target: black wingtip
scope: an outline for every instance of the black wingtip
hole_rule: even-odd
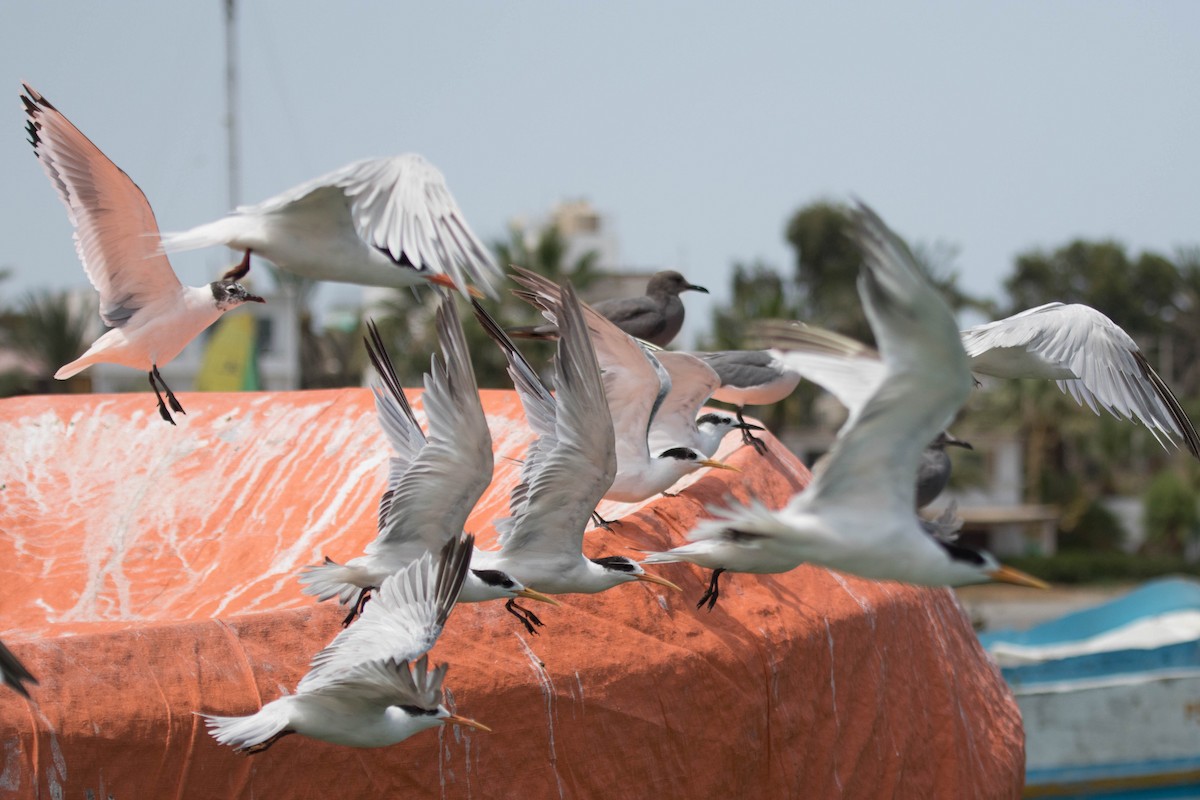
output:
[[[1183,439],[1187,450],[1195,459],[1200,460],[1200,437],[1192,422],[1170,389],[1151,367],[1148,361],[1140,351],[1133,351],[1133,355],[1143,375],[1152,385],[1156,394],[1163,402]]]

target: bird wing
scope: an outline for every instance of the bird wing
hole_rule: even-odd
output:
[[[666,318],[660,304],[649,296],[628,298],[618,298],[600,302],[594,305],[595,310],[628,334],[642,340],[652,340],[666,327]]]
[[[722,386],[731,386],[740,388],[761,386],[779,378],[780,372],[776,357],[770,351],[764,350],[695,352],[691,353],[704,360],[716,373]]]
[[[969,396],[973,381],[951,311],[937,291],[922,276],[907,246],[864,204],[853,210],[856,238],[865,256],[857,285],[866,315],[878,343],[887,374],[863,407],[854,424],[841,430],[824,467],[805,490],[788,505],[796,511],[828,500],[848,504],[870,501],[876,508],[889,504],[899,513],[911,514],[915,501],[915,478],[919,461],[928,443],[947,426]],[[869,532],[844,532],[849,535],[869,535]]]
[[[963,344],[972,362],[972,369],[983,374],[996,374],[988,362],[1007,350],[1025,351],[1063,372],[1056,376],[1059,388],[1096,413],[1101,406],[1115,417],[1141,421],[1161,441],[1156,432],[1182,439],[1191,454],[1200,459],[1200,436],[1173,394],[1152,368],[1131,337],[1101,312],[1082,304],[1048,303],[1001,320],[970,328],[961,333]],[[999,377],[1023,377],[1008,371],[999,373]]]
[[[615,439],[599,365],[588,330],[583,309],[570,285],[562,291],[562,303],[554,309],[560,332],[555,369],[555,424],[553,433],[539,437],[537,459],[526,459],[521,472],[523,505],[511,509],[512,519],[501,539],[501,550],[506,556],[534,554],[548,558],[578,559],[582,552],[583,533],[590,514],[614,481],[617,463]]]
[[[388,352],[373,320],[367,320],[368,337],[364,338],[368,355],[384,386],[372,386],[379,422],[395,453],[390,459],[385,490],[380,499],[377,528],[382,532],[390,519],[395,493],[403,482],[406,473],[427,441],[417,421],[396,373]]]
[[[461,532],[471,511],[490,483],[493,471],[492,444],[474,375],[469,351],[453,297],[446,296],[437,310],[437,328],[442,352],[431,359],[431,370],[425,377],[425,390],[422,399],[429,427],[428,440],[392,491],[388,517],[377,538],[364,549],[369,554],[412,548],[412,558],[424,550],[437,550],[450,538]]]
[[[330,644],[314,656],[310,670],[299,683],[297,692],[309,692],[319,687],[342,682],[349,671],[370,662],[410,660],[429,650],[437,640],[456,601],[471,561],[474,537],[468,534],[460,534],[445,545],[436,561],[428,552],[384,580],[356,621],[337,635]]]
[[[306,699],[327,702],[342,709],[374,709],[387,705],[409,706],[427,710],[435,710],[442,700],[441,688],[448,665],[444,664],[429,672],[428,657],[424,655],[415,662],[387,660],[360,663],[350,666],[338,680],[310,686],[300,694]]]
[[[604,389],[616,437],[617,465],[649,460],[650,454],[646,439],[650,426],[671,388],[670,376],[658,361],[650,347],[633,338],[586,304],[580,303],[602,375]],[[552,306],[561,304],[561,290],[557,285],[539,275],[515,266],[512,279],[530,290],[514,292],[517,296],[538,307],[549,321],[558,323]]]
[[[28,119],[27,130],[36,155],[64,205],[74,229],[75,248],[91,283],[100,294],[100,316],[108,327],[122,327],[138,310],[177,294],[183,288],[165,256],[159,250],[159,231],[153,211],[139,187],[62,114],[40,94],[25,84],[22,99]]]
[[[654,355],[670,376],[671,388],[652,421],[649,437],[655,444],[653,451],[675,446],[693,446],[700,440],[696,422],[700,409],[720,384],[720,379],[715,370],[701,359],[689,353],[662,351]]]
[[[472,283],[494,294],[491,283],[502,275],[489,249],[472,231],[439,170],[419,155],[404,154],[392,157],[360,160],[281,193],[257,205],[237,208],[238,213],[261,214],[276,212],[325,188],[335,187],[344,193],[355,230],[369,244],[383,251],[399,264],[407,262],[420,271],[447,275],[460,288]]]

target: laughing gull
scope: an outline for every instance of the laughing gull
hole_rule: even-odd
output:
[[[609,488],[617,471],[616,441],[597,356],[592,347],[582,308],[569,284],[561,290],[561,300],[547,301],[561,330],[554,366],[556,392],[553,396],[499,325],[476,303],[476,315],[486,331],[502,349],[509,363],[508,371],[521,400],[528,421],[538,437],[529,447],[521,469],[521,482],[510,494],[510,516],[494,523],[500,534],[500,551],[487,554],[489,564],[549,593],[595,593],[634,581],[655,583],[679,590],[675,584],[645,572],[635,561],[621,556],[586,558],[582,551],[584,532],[593,509]]]
[[[691,284],[679,272],[671,270],[655,273],[649,280],[645,295],[640,297],[613,299],[599,302],[590,306],[629,335],[658,347],[666,347],[681,330],[686,312],[678,294],[690,290],[708,293],[707,289]],[[518,338],[551,339],[558,335],[554,324],[507,329],[510,334]]]
[[[361,748],[389,746],[422,731],[451,723],[490,731],[478,722],[451,714],[442,703],[446,664],[429,670],[427,652],[437,640],[452,609],[469,567],[474,538],[465,534],[448,542],[436,562],[429,552],[386,580],[357,623],[337,635],[332,643],[314,657],[311,669],[298,684],[296,693],[277,698],[249,716],[220,716],[201,713],[212,737],[244,754],[260,753],[285,736],[296,733],[336,744]]]
[[[664,442],[660,436],[652,450],[649,440],[657,416],[668,403],[668,398],[674,390],[672,377],[654,351],[585,304],[581,304],[585,320],[602,372],[604,390],[616,434],[617,476],[603,498],[620,502],[639,502],[670,488],[682,477],[703,467],[735,469],[707,456],[696,448],[696,440]],[[538,307],[553,324],[557,321],[555,308],[561,304],[561,290],[555,283],[527,270],[514,267],[513,280],[526,288],[514,294]],[[695,427],[699,403],[685,405],[672,403],[673,413],[688,416],[677,423]],[[677,390],[685,395],[691,390],[685,386]]]
[[[248,270],[251,253],[264,257],[280,269],[311,279],[400,288],[427,282],[467,292],[471,283],[494,296],[490,283],[502,275],[489,249],[469,228],[440,171],[417,154],[405,154],[394,157],[360,160],[251,206],[240,206],[224,218],[185,231],[162,235],[162,246],[167,252],[222,245],[245,253],[238,270]]]
[[[938,586],[976,583],[997,580],[1044,587],[1042,582],[999,564],[991,555],[932,537],[915,512],[915,476],[924,449],[958,412],[971,391],[972,379],[950,308],[920,272],[906,246],[864,205],[853,211],[856,236],[865,258],[857,286],[868,321],[879,343],[885,377],[849,426],[843,428],[822,468],[816,471],[810,484],[779,511],[771,511],[760,503],[721,510],[688,533],[689,544],[647,557],[642,563],[689,562],[715,570],[700,604],[712,607],[719,595],[719,575],[725,571],[772,573],[786,571],[807,562],[871,578]]]
[[[247,302],[265,302],[235,281],[245,273],[233,274],[202,287],[183,286],[157,245],[158,229],[153,212],[141,189],[64,116],[40,94],[25,84],[21,97],[28,117],[27,130],[36,155],[64,205],[75,230],[76,249],[88,278],[100,295],[100,317],[110,330],[100,336],[82,356],[58,369],[54,377],[63,381],[95,363],[113,363],[145,371],[158,400],[158,412],[165,421],[175,424],[162,395],[175,413],[186,413],[158,371],[225,312]]]
[[[429,552],[436,551],[462,531],[470,513],[490,483],[493,469],[492,443],[472,369],[470,353],[452,297],[442,298],[436,322],[442,352],[432,358],[431,369],[424,377],[426,390],[422,398],[429,427],[428,437],[421,430],[376,328],[369,322],[368,352],[384,386],[373,388],[380,423],[396,454],[390,460],[386,490],[381,497],[377,537],[365,547],[365,554],[340,564],[327,558],[323,564],[306,567],[300,577],[304,593],[317,596],[321,602],[336,596],[343,605],[353,605],[344,623],[348,625],[361,609],[368,593],[390,575]],[[500,570],[481,568],[473,561],[458,602],[475,602],[522,597],[554,604],[559,604]],[[536,633],[527,615],[512,612],[531,633]]]

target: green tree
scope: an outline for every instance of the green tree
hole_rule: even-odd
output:
[[[28,292],[5,322],[8,346],[30,359],[36,366],[37,375],[30,381],[30,389],[42,393],[62,393],[70,391],[77,385],[87,385],[87,379],[78,377],[66,382],[57,381],[52,378],[54,372],[63,365],[79,357],[90,344],[89,333],[96,310],[91,304],[80,303],[68,293],[39,290]]]

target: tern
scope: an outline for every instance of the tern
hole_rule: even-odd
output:
[[[450,713],[442,703],[442,684],[448,665],[429,670],[427,652],[439,637],[469,568],[474,537],[463,535],[448,542],[437,561],[428,553],[386,579],[356,625],[343,631],[313,659],[312,668],[299,683],[296,693],[275,699],[250,716],[231,717],[202,714],[212,737],[246,755],[263,752],[284,736],[295,733],[341,745],[364,748],[392,745],[424,730],[450,722],[490,731],[480,723]]]
[[[671,375],[652,349],[626,333],[586,304],[580,304],[602,373],[604,390],[616,435],[617,475],[603,498],[620,502],[639,502],[668,489],[684,476],[703,467],[737,470],[709,457],[696,448],[697,440],[663,443],[661,435],[653,451],[648,441],[651,431],[674,389]],[[552,282],[530,271],[515,266],[512,278],[527,289],[515,293],[540,309],[553,324],[557,322],[556,309],[561,303],[562,290]],[[685,415],[674,424],[694,426],[700,403],[672,403],[672,413]],[[690,387],[682,386],[678,391],[690,393]]]
[[[592,308],[629,335],[659,347],[665,347],[679,334],[685,317],[685,309],[679,295],[686,290],[708,293],[706,288],[692,284],[680,273],[672,270],[655,273],[650,279],[644,296],[606,300],[593,304]],[[548,339],[557,337],[557,328],[552,324],[508,329],[509,333],[518,338]]]
[[[670,377],[670,388],[652,419],[647,439],[651,453],[682,445],[689,448],[708,458],[715,454],[726,434],[737,429],[745,431],[763,429],[759,426],[735,420],[731,415],[712,412],[700,415],[701,409],[721,383],[718,375],[705,361],[689,353],[658,351],[652,353]]]
[[[807,562],[874,579],[938,586],[976,583],[994,580],[1044,587],[1045,583],[998,563],[992,555],[933,537],[915,513],[915,477],[924,448],[944,429],[964,403],[973,385],[967,358],[947,304],[921,274],[907,248],[869,208],[860,204],[854,213],[856,235],[865,258],[857,286],[868,321],[879,343],[885,377],[860,410],[841,431],[826,461],[806,489],[792,498],[781,511],[770,511],[760,503],[720,511],[688,533],[689,543],[666,552],[650,554],[642,563],[685,561],[715,570],[699,605],[713,606],[719,596],[718,578],[723,571],[770,573],[786,571]]]
[[[378,536],[365,548],[365,554],[340,564],[327,558],[324,564],[306,567],[299,576],[305,592],[323,601],[336,596],[342,604],[354,604],[344,623],[348,625],[362,608],[369,591],[394,572],[428,552],[437,551],[461,532],[473,507],[489,485],[493,471],[492,444],[472,369],[472,361],[452,297],[445,297],[438,308],[436,321],[442,354],[433,356],[430,372],[426,374],[423,401],[429,426],[429,438],[421,431],[374,324],[369,324],[368,352],[385,388],[373,388],[378,416],[395,454],[390,461],[387,485],[380,502]],[[458,602],[475,602],[522,597],[558,605],[557,601],[533,590],[499,569],[472,569],[468,573]],[[529,616],[511,612],[534,634]]]
[[[224,279],[199,287],[182,286],[167,260],[157,249],[158,227],[151,207],[141,189],[41,94],[24,84],[22,98],[28,119],[27,129],[34,151],[65,207],[75,231],[76,250],[91,283],[100,295],[100,317],[108,328],[81,357],[61,367],[53,377],[63,381],[95,363],[113,363],[147,372],[161,418],[175,425],[171,412],[186,413],[158,370],[178,355],[188,343],[226,312],[244,303],[265,301],[235,281],[245,273],[227,275]]]
[[[561,291],[561,301],[549,301],[562,331],[553,368],[557,393],[553,396],[504,331],[476,301],[475,312],[488,335],[496,341],[508,358],[510,375],[537,439],[530,445],[521,469],[521,481],[510,497],[510,517],[495,522],[501,544],[499,552],[487,552],[490,564],[549,594],[599,592],[627,582],[644,581],[678,589],[673,583],[645,572],[634,560],[619,556],[588,558],[582,552],[584,532],[592,511],[610,485],[617,471],[616,442],[599,366],[584,319],[584,311],[569,284]]]
[[[281,193],[255,206],[240,206],[221,219],[185,231],[162,235],[162,248],[169,252],[221,245],[245,252],[241,263],[231,271],[248,271],[251,252],[267,259],[280,269],[311,279],[400,288],[427,282],[467,292],[471,283],[494,295],[490,282],[502,275],[488,248],[472,233],[441,172],[419,155],[405,154],[393,157],[360,160]]]
[[[29,689],[23,684],[27,683],[38,684],[37,680],[3,642],[0,642],[0,680],[25,698],[30,698]]]

